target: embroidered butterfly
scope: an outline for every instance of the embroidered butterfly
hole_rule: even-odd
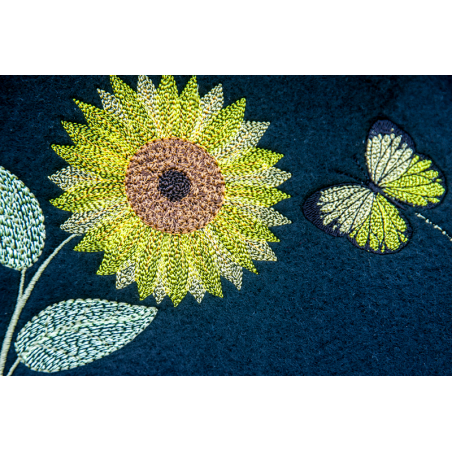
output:
[[[378,254],[386,254],[398,252],[407,244],[412,235],[412,230],[408,222],[399,211],[398,207],[403,209],[402,204],[428,209],[438,204],[444,196],[446,191],[444,177],[428,157],[416,153],[414,143],[410,136],[389,120],[380,120],[373,125],[368,135],[366,154],[365,152],[368,176],[367,184],[342,184],[319,190],[310,196],[305,202],[302,209],[306,218],[323,231],[334,236],[346,236],[352,244],[361,249]]]

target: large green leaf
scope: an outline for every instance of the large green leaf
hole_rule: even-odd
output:
[[[0,165],[0,263],[10,268],[20,271],[33,265],[40,256],[44,246],[45,237],[44,216],[37,200],[21,180]]]
[[[151,323],[157,312],[157,308],[142,306],[133,306],[125,303],[96,299],[79,299],[63,301],[52,305],[42,311],[23,327],[18,335],[15,346],[20,361],[27,366],[36,371],[51,373],[74,368],[84,365],[108,355],[122,347],[131,341]]]

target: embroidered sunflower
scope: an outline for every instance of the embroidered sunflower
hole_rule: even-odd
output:
[[[86,235],[74,250],[89,252],[105,251],[104,257],[97,274],[102,275],[117,274],[116,288],[122,288],[136,281],[141,300],[153,293],[159,304],[167,294],[176,307],[189,291],[200,303],[206,291],[222,297],[220,276],[227,278],[240,290],[242,281],[242,267],[257,273],[252,260],[277,260],[267,242],[279,241],[267,227],[291,223],[288,219],[270,207],[288,196],[275,188],[289,178],[290,174],[273,167],[283,155],[255,147],[270,123],[244,121],[245,98],[223,109],[223,96],[221,84],[200,99],[196,77],[192,77],[179,96],[174,77],[164,76],[157,90],[147,76],[139,76],[137,93],[117,77],[111,76],[114,95],[99,89],[103,110],[79,101],[75,101],[86,117],[87,125],[62,122],[75,146],[53,145],[55,152],[71,165],[49,177],[66,192],[51,203],[55,206],[74,213],[61,227],[64,231]]]

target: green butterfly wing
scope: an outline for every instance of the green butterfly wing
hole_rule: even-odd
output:
[[[367,143],[366,158],[369,176],[372,182],[390,198],[417,207],[429,208],[439,204],[446,192],[444,178],[438,169],[428,157],[415,153],[415,145],[410,136],[391,121],[383,120],[375,123],[370,130]]]
[[[320,229],[333,236],[346,236],[352,244],[361,249],[378,254],[387,254],[397,252],[407,244],[412,234],[409,224],[395,207],[382,195],[362,185],[354,184],[344,184],[323,189],[316,192],[307,199],[303,206],[303,212],[307,219]]]

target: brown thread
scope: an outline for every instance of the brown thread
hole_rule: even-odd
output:
[[[127,198],[133,210],[144,223],[156,229],[167,233],[178,234],[190,233],[204,227],[213,220],[218,213],[224,201],[225,193],[225,182],[215,159],[204,150],[201,146],[179,138],[167,138],[154,140],[140,148],[130,161],[127,169],[125,183]],[[190,191],[181,199],[173,202],[159,190],[160,177],[170,169],[184,174],[190,180]]]

